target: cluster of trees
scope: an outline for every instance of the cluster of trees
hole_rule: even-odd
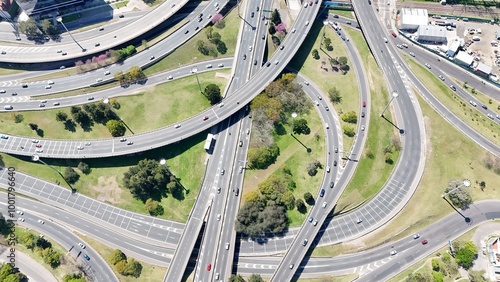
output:
[[[115,63],[121,59],[122,59],[120,54],[116,51],[114,50],[110,50],[105,52],[105,53],[98,56],[94,56],[90,59],[88,59],[84,62],[80,60],[79,60],[75,62],[75,66],[77,71],[77,73],[82,73],[84,72],[93,70]]]
[[[37,236],[32,233],[28,232],[21,236],[18,240],[18,242],[24,245],[28,249],[32,250],[36,254],[43,259],[44,262],[54,268],[58,267],[60,265],[62,256],[58,251],[54,250],[51,243],[41,236]]]
[[[292,179],[291,171],[285,168],[282,173],[278,175],[274,174],[258,185],[258,190],[251,191],[245,194],[245,203],[238,213],[235,226],[235,230],[248,236],[253,237],[263,236],[267,233],[276,233],[281,232],[288,227],[288,219],[286,209],[290,210],[295,208],[295,198],[292,193],[296,186],[295,182]]]
[[[202,40],[197,40],[197,48],[200,53],[206,56],[210,55],[210,56],[214,57],[218,57],[218,53],[223,54],[227,54],[227,48],[226,44],[222,40],[221,36],[219,32],[214,31],[212,26],[207,26],[205,29],[205,33],[208,40],[208,43]]]
[[[253,274],[247,279],[249,280],[245,280],[241,275],[231,275],[231,276],[228,280],[228,282],[264,282],[264,279],[258,274]]]
[[[67,182],[71,184],[73,184],[77,182],[80,178],[80,176],[76,170],[75,170],[71,167],[66,167],[64,173],[64,177]],[[91,168],[90,167],[87,163],[81,162],[80,162],[77,167],[82,173],[87,175],[91,172]]]
[[[68,274],[63,277],[63,282],[86,282],[86,280],[83,276],[82,274]]]
[[[283,74],[281,78],[269,84],[263,93],[259,94],[251,103],[251,108],[253,119],[253,125],[252,138],[249,151],[249,165],[254,168],[265,168],[271,164],[274,163],[279,154],[279,148],[274,145],[274,140],[273,133],[284,134],[284,127],[289,128],[291,121],[291,113],[295,112],[301,114],[307,113],[311,107],[311,103],[306,97],[300,85],[294,81],[296,77],[294,73]]]
[[[161,165],[158,161],[150,159],[144,159],[124,173],[123,182],[124,180],[124,186],[129,189],[134,197],[145,202],[149,199],[159,201],[169,193],[175,198],[182,199],[184,191],[184,189],[180,184],[177,178],[170,171],[166,165]]]
[[[473,263],[476,258],[478,251],[477,246],[471,241],[469,241],[463,244],[460,242],[455,241],[453,245],[455,253],[454,254],[455,260],[457,264],[466,269],[468,269],[472,267]]]
[[[497,174],[500,174],[500,159],[495,157],[491,154],[490,153],[486,153],[483,158],[483,163],[487,169],[492,170]]]
[[[329,62],[333,71],[339,71],[339,69],[342,71],[344,75],[350,70],[350,66],[346,63],[348,63],[348,61],[347,57],[341,56],[342,57],[334,58],[329,58]]]
[[[120,250],[116,249],[109,255],[109,259],[114,266],[117,272],[125,276],[131,276],[136,278],[140,277],[143,268],[141,264],[133,258],[127,259],[126,255]]]
[[[64,122],[65,129],[73,132],[76,131],[76,124],[78,123],[84,131],[89,131],[94,124],[95,123],[106,124],[113,137],[121,136],[125,133],[126,129],[121,122],[117,121],[118,117],[109,107],[102,103],[96,103],[92,104],[86,104],[82,107],[73,106],[69,109],[73,119],[69,119],[68,115],[64,112],[60,111],[56,113],[56,121]],[[119,123],[117,126],[108,126],[109,121],[115,121],[111,124]],[[111,101],[114,108],[117,102]]]
[[[471,195],[468,188],[463,186],[463,180],[459,179],[454,179],[450,181],[449,181],[447,186],[445,190],[445,193],[452,191],[452,192],[448,194],[448,196],[452,204],[457,207],[461,209],[466,209],[473,202],[472,199]],[[460,186],[462,186],[462,188],[457,189],[456,188]],[[455,189],[454,191],[451,190]]]
[[[143,71],[141,67],[137,66],[133,66],[127,71],[129,72],[124,73],[120,71],[114,74],[114,79],[119,82],[122,87],[127,87],[132,84],[137,83],[144,83],[147,78]]]
[[[0,281],[7,282],[18,282],[25,281],[27,280],[27,276],[22,273],[17,269],[15,269],[12,265],[8,263],[5,263],[1,265],[0,270]]]
[[[208,84],[204,90],[203,95],[208,99],[212,106],[218,103],[222,100],[221,90],[220,90],[219,86],[218,86],[214,84]]]
[[[136,46],[130,45],[121,49],[117,50],[118,55],[119,55],[121,60],[123,60],[128,57],[136,53],[137,51],[135,47]]]
[[[287,32],[286,31],[286,27],[284,23],[282,22],[281,17],[279,12],[276,8],[271,14],[269,29],[268,30],[271,35],[271,38],[275,47],[280,45]]]
[[[49,36],[56,36],[58,33],[57,27],[53,23],[51,20],[47,19],[42,20],[39,24],[34,18],[29,18],[28,20],[19,22],[19,27],[22,33],[26,34],[29,40],[35,39],[35,40],[41,41],[46,39],[42,39],[44,35]]]
[[[328,50],[326,51],[331,51],[333,50],[333,46],[331,46],[332,41],[331,40],[330,38],[325,37],[323,40],[323,44],[324,44],[326,49]]]

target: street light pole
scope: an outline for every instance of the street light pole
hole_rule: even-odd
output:
[[[32,156],[32,160],[36,162],[39,162],[45,165],[53,170],[61,176],[61,177],[68,185],[72,190],[73,194],[75,191],[68,181],[65,178],[61,172],[52,166],[41,160],[39,155],[35,154],[33,155]],[[59,183],[55,183],[58,185],[59,185]]]
[[[328,26],[328,21],[323,21],[324,26],[323,31],[323,33],[320,40],[320,49],[322,49],[322,42],[325,36],[325,31],[327,24]]]
[[[82,52],[84,52],[87,50],[79,44],[75,39],[68,29],[67,28],[63,22],[62,17],[57,17],[56,20],[57,22],[61,23],[64,28],[66,31],[77,45],[82,49]]]
[[[466,179],[465,179],[462,184],[455,188],[443,194],[442,196],[443,200],[446,196],[447,195],[458,189],[459,189],[465,186],[465,187],[469,187],[471,184],[470,180]]]
[[[199,88],[201,94],[203,94],[203,91],[202,91],[198,76],[197,74],[198,70],[197,66],[196,66],[192,67],[192,68],[191,72],[195,74],[196,78]]]
[[[395,91],[392,94],[392,96],[390,100],[383,110],[383,111],[380,116],[383,117],[384,117],[384,113],[394,98],[397,98],[399,94]]]
[[[292,126],[291,130],[290,135],[293,135],[294,121],[294,120],[297,116],[297,113],[293,112],[292,115]]]

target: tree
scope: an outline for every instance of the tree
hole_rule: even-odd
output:
[[[435,271],[439,271],[440,269],[440,267],[438,259],[433,259],[431,260],[432,268]]]
[[[259,148],[250,148],[248,152],[248,157],[249,165],[253,168],[260,169],[264,169],[275,162],[280,153],[279,148],[275,143],[271,146],[267,146]]]
[[[312,205],[314,204],[314,199],[313,195],[309,192],[305,192],[307,193],[304,193],[304,199],[307,204]]]
[[[142,271],[142,266],[139,262],[132,258],[131,258],[127,263],[124,269],[123,270],[122,274],[126,276],[131,276],[137,278],[139,277]]]
[[[153,216],[163,215],[164,211],[164,209],[162,205],[157,201],[152,200],[154,199],[148,198],[150,199],[146,200],[145,207],[149,214]],[[176,184],[172,182],[171,182],[168,184]]]
[[[137,81],[141,80],[145,78],[145,76],[144,72],[143,72],[141,67],[137,66],[132,66],[131,68],[130,66],[129,72],[131,81]]]
[[[264,282],[264,279],[259,275],[261,274],[253,274],[248,278],[247,282]]]
[[[205,29],[205,33],[208,40],[211,41],[212,33],[213,31],[213,27],[211,26],[207,26]]]
[[[25,21],[19,22],[19,27],[21,31],[22,32],[27,35],[28,39],[29,38],[41,35],[40,34],[40,32],[36,22],[33,18],[29,18],[29,19]]]
[[[296,134],[303,134],[307,135],[310,134],[310,129],[308,126],[307,120],[303,119],[299,119],[294,122],[293,131]]]
[[[281,17],[279,12],[276,8],[271,14],[271,21],[274,25],[278,25],[278,24],[282,23]]]
[[[60,263],[60,254],[51,247],[47,248],[45,248],[41,253],[42,258],[45,263],[49,264],[52,268],[56,268]]]
[[[63,122],[67,120],[68,116],[67,114],[61,111],[59,111],[58,113],[57,111],[56,117],[56,121],[60,121]]]
[[[14,114],[14,117],[15,123],[20,123],[24,120],[24,116],[21,114]]]
[[[36,245],[38,238],[33,235],[35,234],[30,233],[26,233],[19,239],[21,239],[20,242],[27,248],[31,250],[33,250],[36,246]]]
[[[433,282],[441,282],[445,281],[443,279],[443,273],[436,271],[432,271]]]
[[[216,45],[217,51],[221,54],[226,54],[227,52],[227,48],[226,44],[222,41],[219,41]]]
[[[66,274],[63,278],[63,282],[86,282],[85,278],[83,278],[81,274],[77,274],[73,273],[75,274]]]
[[[117,71],[119,72],[114,73],[114,75],[113,75],[115,80],[119,82],[121,85],[125,83],[126,83],[126,78],[125,74],[121,71]]]
[[[332,42],[330,38],[325,37],[323,41],[323,42],[327,48],[331,45]]]
[[[123,260],[125,260],[126,262],[127,258],[126,255],[120,250],[119,249],[115,249],[114,251],[109,254],[109,259],[112,264],[115,265],[119,262]]]
[[[229,279],[228,278],[228,282],[245,282],[244,278],[240,275],[233,275],[235,274],[231,275]]]
[[[475,253],[471,250],[467,248],[460,248],[456,254],[455,259],[457,263],[458,264],[466,269],[470,268],[473,264],[473,262],[477,253]]]
[[[70,167],[66,167],[64,174],[64,177],[67,182],[68,180],[68,183],[72,184],[76,183],[79,179],[80,175],[72,168]]]
[[[222,99],[220,88],[216,85],[214,84],[210,84],[208,85],[207,85],[203,93],[204,96],[208,99],[212,106],[220,102]]]
[[[355,131],[353,127],[348,125],[343,125],[342,130],[343,128],[343,132],[346,136],[350,137],[353,137],[355,135]]]
[[[219,29],[223,29],[225,26],[225,22],[224,18],[221,18],[215,22],[214,26]]]
[[[296,199],[295,205],[297,209],[299,212],[304,213],[306,211],[306,207],[304,201],[301,199]]]
[[[292,192],[290,191],[285,191],[281,196],[281,204],[282,204],[289,210],[293,210],[295,207],[295,198]]]
[[[428,282],[432,281],[432,277],[427,273],[423,273],[417,272],[419,273],[410,273],[405,280],[405,282]]]
[[[345,122],[354,124],[357,123],[357,116],[356,112],[352,111],[350,111],[341,115],[341,119]]]
[[[144,202],[150,198],[155,200],[159,200],[167,194],[167,185],[171,180],[171,174],[166,166],[160,165],[158,161],[150,159],[139,160],[137,165],[129,168],[129,170],[125,172],[123,178],[124,186],[129,189],[134,197],[143,201]]]
[[[220,33],[216,32],[214,32],[213,31],[212,36],[210,40],[211,43],[217,44],[219,44],[217,43],[221,41],[221,37]]]
[[[340,95],[340,91],[335,87],[328,89],[328,93],[330,101],[334,104],[337,104],[342,102],[342,96]]]
[[[319,60],[320,57],[317,49],[313,49],[311,53],[314,59]]]
[[[271,38],[274,46],[279,46],[281,44],[281,40],[276,36],[273,35]]]
[[[123,136],[125,134],[126,130],[125,126],[122,123],[122,122],[115,120],[110,120],[106,122],[106,126],[113,137]]]
[[[276,29],[275,26],[271,24],[268,29],[268,30],[271,35],[274,35],[276,33]]]
[[[307,164],[307,171],[310,176],[315,176],[317,173],[317,168],[319,168],[321,167],[321,163],[317,160],[315,160],[312,162]]]
[[[341,56],[343,57],[339,57],[338,59],[338,63],[341,65],[346,65],[348,61],[347,57]]]
[[[45,34],[49,35],[53,35],[57,33],[57,28],[51,23],[53,22],[48,19],[44,19],[41,23],[42,29]]]
[[[119,261],[119,262],[115,264],[115,270],[119,273],[123,275],[124,272],[127,264],[127,261],[126,260],[123,260]]]
[[[452,204],[460,208],[460,209],[464,209],[470,205],[471,203],[472,205],[472,199],[469,190],[463,184],[463,180],[455,179],[450,181],[449,182],[447,188],[445,189],[445,193],[447,193],[452,190],[454,189],[454,191],[448,194],[450,200]],[[461,188],[457,189],[454,188],[460,187],[458,186],[462,186]]]
[[[29,123],[28,126],[29,124],[30,129],[36,131],[38,129],[38,125],[33,123]]]
[[[77,167],[82,173],[86,174],[86,175],[90,173],[91,170],[89,165],[87,163],[81,162],[80,162]]]

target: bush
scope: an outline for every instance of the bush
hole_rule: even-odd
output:
[[[109,258],[109,259],[113,265],[115,265],[119,262],[123,260],[125,260],[126,262],[127,258],[126,256],[121,250],[117,249],[110,253]]]
[[[350,111],[341,115],[341,119],[345,122],[354,124],[357,123],[357,116],[356,112],[352,111]]]
[[[78,165],[78,169],[83,173],[87,175],[88,174],[89,174],[91,170],[89,165],[83,162],[80,162]]]
[[[317,49],[313,49],[311,53],[311,55],[312,55],[314,59],[319,60],[320,58],[319,53]]]
[[[305,192],[307,193],[304,193],[304,198],[305,202],[309,205],[314,205],[314,199],[313,195],[309,192]]]
[[[440,267],[438,259],[432,259],[431,264],[432,262],[432,269],[435,271],[439,271]]]
[[[80,175],[72,168],[71,167],[67,167],[65,170],[64,175],[65,180],[69,183],[72,184],[76,183],[79,179]]]
[[[353,127],[348,125],[345,125],[341,128],[343,129],[343,133],[347,136],[349,137],[353,137],[355,135],[355,131]]]

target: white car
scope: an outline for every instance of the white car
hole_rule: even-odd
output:
[[[17,211],[17,214],[22,215],[24,215],[24,212],[20,211]]]
[[[415,57],[415,54],[413,52],[409,52],[409,54],[410,56]]]
[[[83,249],[87,248],[86,247],[85,245],[80,242],[77,244]]]
[[[103,74],[106,75],[110,75],[111,74],[110,71],[107,71]]]
[[[180,126],[182,125],[179,124],[175,125],[175,127],[176,129],[182,127]]]
[[[420,233],[419,235],[418,233],[413,236],[414,239],[418,239],[420,237]]]
[[[44,221],[40,219],[39,218],[38,223],[43,224],[44,224]]]
[[[294,28],[290,31],[293,33],[297,32],[296,31],[296,29]]]
[[[390,253],[390,255],[396,255],[397,253],[397,251],[396,250],[392,250]]]
[[[309,85],[309,82],[308,81],[304,81],[304,82],[305,85]]]
[[[40,149],[36,149],[37,154],[38,153],[42,153],[43,151],[43,149],[39,148]]]
[[[55,83],[53,81],[49,80],[48,83],[48,85],[53,85]]]
[[[33,139],[32,142],[33,143],[37,144],[38,142],[39,144],[39,140]]]
[[[45,89],[50,89],[53,87],[51,85],[47,85],[46,84]]]
[[[228,243],[225,244],[225,249],[228,250],[229,250],[229,248],[230,244]]]
[[[362,223],[362,219],[360,218],[357,219],[357,224],[358,224]]]
[[[206,67],[207,68],[212,68],[212,65],[211,64],[207,64]]]
[[[327,204],[325,201],[322,205],[323,208],[326,208]]]
[[[309,21],[306,21],[305,26],[308,26],[309,25]]]
[[[24,222],[25,222],[25,219],[23,218],[19,218],[19,221]]]
[[[104,80],[102,78],[98,78],[97,80],[96,78],[96,82],[102,82]]]
[[[168,80],[172,80],[173,79],[173,75],[172,77],[171,75],[167,77]]]

